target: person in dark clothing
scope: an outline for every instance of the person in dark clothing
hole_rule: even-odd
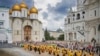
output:
[[[74,56],[77,56],[75,51]]]
[[[34,49],[35,53],[37,50],[36,46]]]
[[[29,50],[32,51],[32,46],[29,46]]]

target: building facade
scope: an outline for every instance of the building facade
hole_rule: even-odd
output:
[[[65,20],[65,31],[64,29],[65,40],[70,41],[76,41],[87,42],[91,42],[92,39],[95,39],[96,41],[96,43],[100,44],[100,0],[77,0],[77,11],[72,11],[74,10],[70,9]]]
[[[35,41],[38,42],[36,41],[41,42],[44,38],[44,32],[42,28],[42,23],[38,18],[38,9],[34,6],[31,8],[27,8],[29,7],[25,4],[24,0],[23,2],[19,4],[17,3],[13,5],[9,11],[10,17],[10,24],[12,31],[12,42],[19,42],[23,41],[27,42],[31,41]]]
[[[55,38],[57,40],[60,35],[64,34],[64,32],[63,31],[57,32],[59,31],[49,31],[50,35],[51,36]]]
[[[5,42],[12,43],[11,28],[10,29],[9,19],[9,8],[5,7],[0,7],[0,42]]]

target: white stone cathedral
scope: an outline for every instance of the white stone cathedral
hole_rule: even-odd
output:
[[[96,43],[100,44],[100,0],[77,0],[77,11],[75,11],[72,9],[70,9],[65,20],[65,30],[64,34],[65,36],[65,40],[69,41],[73,41],[86,42],[91,42],[91,40],[95,39],[96,41]]]
[[[38,18],[38,9],[34,7],[36,6],[33,6],[33,7],[29,9],[27,5],[26,5],[24,1],[22,3],[18,4],[19,3],[14,4],[10,10],[9,9],[10,19],[10,24],[12,31],[12,42],[16,42],[27,41],[27,42],[31,41],[35,41],[38,42],[36,41],[41,42],[44,38],[44,33],[42,27],[42,23]]]

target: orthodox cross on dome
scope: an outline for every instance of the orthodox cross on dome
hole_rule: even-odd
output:
[[[22,0],[22,2],[25,2],[25,0]]]
[[[32,0],[33,4],[34,7],[34,0]]]
[[[16,0],[15,3],[18,3],[18,0]]]
[[[21,1],[24,2],[24,0]]]
[[[18,0],[15,0],[15,2],[18,2]]]

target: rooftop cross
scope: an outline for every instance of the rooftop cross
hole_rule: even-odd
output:
[[[32,0],[33,4],[34,7],[34,0]]]

